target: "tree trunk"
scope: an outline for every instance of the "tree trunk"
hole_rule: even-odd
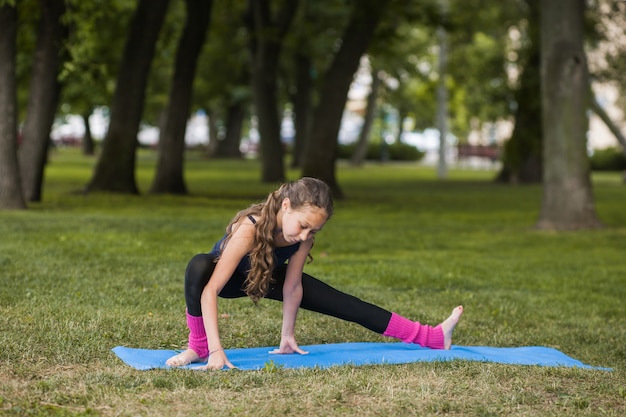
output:
[[[208,126],[209,142],[206,151],[206,157],[212,157],[216,156],[218,151],[219,145],[219,132],[217,120],[218,120],[218,112],[209,106],[207,109],[207,122]]]
[[[338,199],[343,198],[343,193],[336,179],[337,140],[347,96],[354,74],[358,67],[361,57],[366,51],[378,23],[387,6],[389,0],[369,0],[360,2],[355,5],[349,22],[343,35],[341,45],[324,77],[320,93],[320,100],[314,110],[312,123],[315,127],[307,144],[303,164],[303,176],[316,177],[326,182],[332,188],[334,197]]]
[[[95,149],[94,141],[91,130],[89,119],[92,112],[92,109],[87,110],[82,116],[85,127],[85,133],[82,139],[82,153],[86,156],[90,156],[94,155]]]
[[[398,143],[402,143],[403,141],[404,127],[404,122],[408,116],[409,111],[407,110],[406,106],[402,105],[396,110],[398,111],[397,130],[396,142]]]
[[[590,105],[591,110],[601,119],[613,134],[622,147],[622,152],[626,158],[626,138],[618,126],[614,123],[606,112],[598,102],[594,94],[590,87],[589,95]],[[623,173],[623,181],[626,185],[626,170]]]
[[[381,81],[381,80],[378,74],[378,70],[374,69],[371,74],[372,78],[372,82],[370,88],[370,92],[367,99],[366,112],[363,125],[361,129],[354,153],[352,157],[351,161],[354,166],[360,166],[366,157],[370,140],[371,132],[374,120],[377,113],[377,103]]]
[[[448,177],[447,158],[448,145],[447,141],[448,125],[448,91],[446,83],[447,71],[447,30],[441,25],[437,30],[437,36],[439,45],[438,64],[438,68],[439,78],[436,92],[437,104],[437,113],[436,118],[439,135],[439,146],[437,172],[437,178],[444,179]]]
[[[40,0],[41,15],[37,38],[37,44],[33,61],[30,90],[25,121],[22,132],[22,143],[18,151],[23,193],[27,201],[41,201],[44,172],[50,141],[50,133],[57,107],[60,90],[60,85],[57,79],[60,67],[61,55],[64,40],[68,33],[67,28],[61,23],[61,18],[65,11],[65,0]]]
[[[541,103],[540,44],[540,6],[538,0],[526,0],[529,8],[528,21],[528,32],[530,40],[528,47],[522,52],[526,56],[515,97],[517,105],[515,112],[515,125],[511,137],[506,143],[504,149],[503,165],[495,181],[510,183],[540,183],[542,179],[542,145],[543,131]]]
[[[604,122],[607,127],[615,137],[620,144],[623,152],[626,157],[626,138],[618,126],[614,123],[601,105],[599,104],[592,91],[590,89],[590,107],[597,116]]]
[[[313,82],[311,57],[302,52],[296,54],[296,92],[293,99],[295,135],[292,152],[292,168],[297,168],[301,166],[304,151],[308,140],[310,136]]]
[[[270,8],[270,0],[250,0],[250,6],[252,14],[253,38],[251,44],[252,62],[252,85],[255,109],[258,120],[258,125],[260,137],[262,170],[261,181],[266,182],[276,182],[285,180],[284,154],[280,134],[281,119],[278,109],[277,92],[277,82],[279,62],[283,39],[295,15],[298,5],[298,0],[286,1],[279,12],[275,22],[273,23]]]
[[[6,5],[0,6],[0,25],[3,29],[0,33],[0,77],[0,101],[0,209],[25,209],[26,205],[23,197],[17,155],[17,119],[16,60],[17,11],[15,6]]]
[[[544,134],[544,171],[542,207],[537,227],[541,229],[564,230],[594,228],[601,225],[596,216],[593,199],[588,158],[586,152],[586,135],[588,128],[588,120],[586,114],[588,100],[589,78],[585,54],[583,49],[584,27],[584,0],[555,0],[541,3],[541,50],[542,102]]]
[[[111,108],[109,128],[103,143],[102,150],[92,178],[86,187],[86,191],[104,191],[137,194],[138,190],[135,179],[135,163],[138,131],[143,111],[147,80],[159,33],[163,23],[169,0],[140,0],[130,25],[129,35],[126,41]]]
[[[226,132],[223,140],[218,141],[216,156],[223,158],[240,158],[242,157],[240,149],[241,136],[242,128],[246,112],[244,102],[239,101],[232,104],[228,107],[226,118]]]
[[[174,73],[169,95],[169,102],[163,124],[160,130],[158,160],[156,172],[150,192],[155,193],[188,194],[184,179],[184,157],[186,124],[189,117],[193,83],[197,66],[198,58],[205,40],[211,13],[212,1],[202,0],[186,0],[186,20],[183,32],[179,42]]]

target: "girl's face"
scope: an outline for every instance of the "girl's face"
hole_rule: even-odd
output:
[[[281,221],[278,226],[282,228],[282,233],[285,240],[291,244],[308,240],[313,238],[316,233],[321,230],[327,220],[327,214],[325,210],[321,208],[313,206],[303,206],[297,209],[292,209],[290,199],[285,198],[281,205]]]

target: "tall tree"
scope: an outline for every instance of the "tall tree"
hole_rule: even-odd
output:
[[[600,104],[594,95],[593,91],[590,88],[590,107],[593,111],[605,124],[617,140],[621,147],[625,157],[626,155],[626,136],[622,132],[619,126],[612,120],[605,110]],[[624,179],[626,180],[626,176]]]
[[[87,2],[79,0],[67,0],[68,8],[64,18],[68,25],[70,33],[67,44],[69,58],[64,64],[60,77],[62,87],[59,110],[63,114],[80,114],[84,120],[85,132],[82,142],[84,155],[95,155],[95,144],[89,128],[89,119],[95,108],[109,106],[114,91],[115,77],[118,71],[121,51],[124,45],[126,28],[135,9],[136,1],[114,2],[103,8],[101,2]]]
[[[26,205],[22,193],[17,153],[17,117],[16,76],[15,72],[16,58],[17,11],[15,6],[4,2],[0,7],[0,25],[3,29],[0,33],[0,77],[0,85],[4,86],[0,90],[0,209],[25,209]]]
[[[211,22],[207,39],[198,63],[198,68],[193,90],[193,105],[206,111],[208,118],[210,143],[207,149],[208,156],[222,158],[242,158],[240,148],[243,124],[249,112],[250,103],[252,98],[250,76],[251,58],[248,33],[246,29],[247,24],[242,17],[246,15],[249,5],[247,1],[241,0],[232,2],[214,2],[211,12]]]
[[[330,66],[323,76],[324,80],[320,92],[320,99],[313,113],[313,123],[315,127],[306,145],[302,171],[303,176],[315,177],[325,181],[331,188],[336,199],[343,198],[343,193],[336,179],[337,138],[348,92],[354,75],[358,67],[361,56],[365,53],[376,28],[386,9],[390,0],[369,0],[354,3],[351,18],[343,33],[341,44]]]
[[[437,170],[437,177],[444,180],[448,175],[447,158],[448,148],[447,144],[448,128],[448,120],[449,94],[446,80],[448,75],[448,36],[447,31],[443,25],[437,27],[438,51],[438,80],[436,94],[437,105],[436,118],[436,122],[439,133],[439,146]],[[442,12],[443,20],[446,18],[447,12]]]
[[[292,168],[300,167],[306,143],[310,134],[310,125],[311,116],[313,87],[313,67],[312,60],[307,50],[303,48],[298,50],[295,54],[295,87],[296,91],[293,97],[294,119],[295,134],[292,152]]]
[[[521,73],[519,79],[519,84],[514,94],[515,108],[514,112],[515,124],[511,137],[505,144],[502,168],[497,177],[497,181],[513,183],[540,183],[542,179],[542,149],[543,127],[541,116],[540,57],[540,0],[525,0],[528,7],[527,20],[527,37],[519,53],[521,55],[520,64]]]
[[[589,78],[585,53],[583,48],[584,36],[584,18],[585,4],[584,0],[554,0],[541,3],[541,50],[542,110],[544,133],[543,195],[540,215],[537,228],[563,230],[600,227],[600,223],[595,212],[588,158],[586,152],[586,133],[588,129],[587,111],[589,88]]]
[[[233,97],[231,103],[226,110],[225,125],[225,133],[223,139],[218,141],[217,148],[214,156],[224,158],[241,158],[240,144],[241,140],[243,123],[247,114],[247,101],[243,100],[237,100]]]
[[[186,20],[182,36],[179,42],[173,78],[170,88],[169,99],[163,125],[161,126],[160,133],[156,174],[151,187],[151,193],[157,193],[187,194],[183,173],[186,124],[190,113],[192,90],[199,55],[206,37],[207,29],[209,25],[212,1],[202,0],[186,0]]]
[[[271,9],[271,0],[250,0],[250,21],[252,37],[251,43],[253,99],[258,122],[261,146],[262,173],[261,180],[265,182],[281,181],[285,179],[284,155],[281,139],[281,119],[278,107],[277,81],[280,57],[284,39],[294,18],[298,5],[298,0],[284,1],[274,16]]]
[[[295,131],[291,148],[292,160],[291,168],[301,168],[307,143],[313,128],[312,119],[314,108],[319,99],[319,90],[321,83],[321,76],[331,63],[333,56],[341,42],[342,31],[350,19],[351,5],[343,0],[319,0],[314,2],[304,0],[299,8],[288,38],[285,42],[285,56],[288,58],[282,61],[282,70],[287,82],[285,98],[293,103],[291,107]]]
[[[67,29],[61,18],[65,12],[65,0],[40,0],[41,14],[37,38],[37,45],[33,62],[27,111],[22,131],[22,142],[18,152],[24,197],[29,201],[40,201],[48,149],[50,144],[50,133],[57,107],[60,89],[58,78],[60,67],[62,45],[67,36]]]
[[[83,155],[90,156],[95,155],[95,145],[90,124],[90,118],[92,111],[91,109],[87,109],[81,116],[85,127],[85,132],[83,136],[81,146]]]
[[[337,25],[337,15],[342,16],[344,7],[339,7],[331,1],[321,1],[315,2],[303,1],[294,22],[290,41],[286,42],[286,54],[292,67],[290,71],[291,84],[289,88],[289,94],[293,107],[293,120],[295,129],[291,151],[292,155],[291,162],[291,168],[300,168],[306,144],[311,132],[311,119],[316,93],[316,67],[320,66],[320,55],[327,56],[327,46],[336,40],[335,36],[330,36],[330,43],[327,39]]]
[[[611,85],[617,92],[617,98],[614,104],[618,108],[626,109],[626,95],[622,92],[626,91],[626,80],[623,76],[626,70],[626,45],[623,41],[626,37],[626,2],[617,2],[609,0],[599,0],[593,10],[588,11],[587,15],[593,23],[594,30],[587,39],[590,43],[589,61],[593,84],[602,85]],[[606,105],[601,105],[595,95],[594,89],[590,87],[590,108],[605,124],[617,140],[626,157],[626,136],[620,125],[620,121],[612,118],[616,117],[610,114],[605,110]],[[626,184],[626,172],[623,180]],[[622,117],[621,123],[623,127],[624,118]]]
[[[149,70],[159,33],[169,4],[169,0],[140,0],[130,25],[129,34],[125,45],[112,104],[109,128],[103,143],[103,147],[92,177],[85,191],[106,191],[137,194],[138,190],[135,179],[135,165],[137,142],[137,135],[144,107],[145,94]]]
[[[351,163],[355,166],[361,166],[366,157],[370,141],[371,133],[375,118],[378,113],[378,99],[382,83],[381,76],[378,69],[374,67],[371,70],[371,77],[372,81],[370,85],[370,90],[367,98],[364,119],[356,144],[356,146],[351,158]]]

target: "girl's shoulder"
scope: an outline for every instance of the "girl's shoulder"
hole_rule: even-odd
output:
[[[236,236],[248,235],[252,236],[254,233],[256,221],[257,220],[254,216],[251,215],[247,216],[243,216],[237,221],[231,225],[231,233],[233,236],[238,235]]]

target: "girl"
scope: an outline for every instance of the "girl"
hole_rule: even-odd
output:
[[[189,330],[188,349],[166,361],[168,366],[180,366],[209,359],[204,369],[235,368],[226,355],[220,342],[218,327],[218,297],[229,298],[248,296],[255,302],[264,297],[283,302],[283,318],[280,346],[270,353],[307,353],[298,346],[293,332],[299,307],[357,323],[380,334],[434,349],[450,349],[453,331],[463,312],[463,306],[456,307],[448,318],[436,327],[420,324],[339,291],[304,273],[303,268],[307,259],[312,259],[310,253],[315,237],[333,213],[333,203],[329,187],[322,181],[312,178],[303,178],[297,181],[285,184],[270,194],[265,202],[253,205],[237,214],[227,227],[225,236],[217,242],[210,253],[195,255],[188,264],[185,276],[185,291],[187,322]]]

